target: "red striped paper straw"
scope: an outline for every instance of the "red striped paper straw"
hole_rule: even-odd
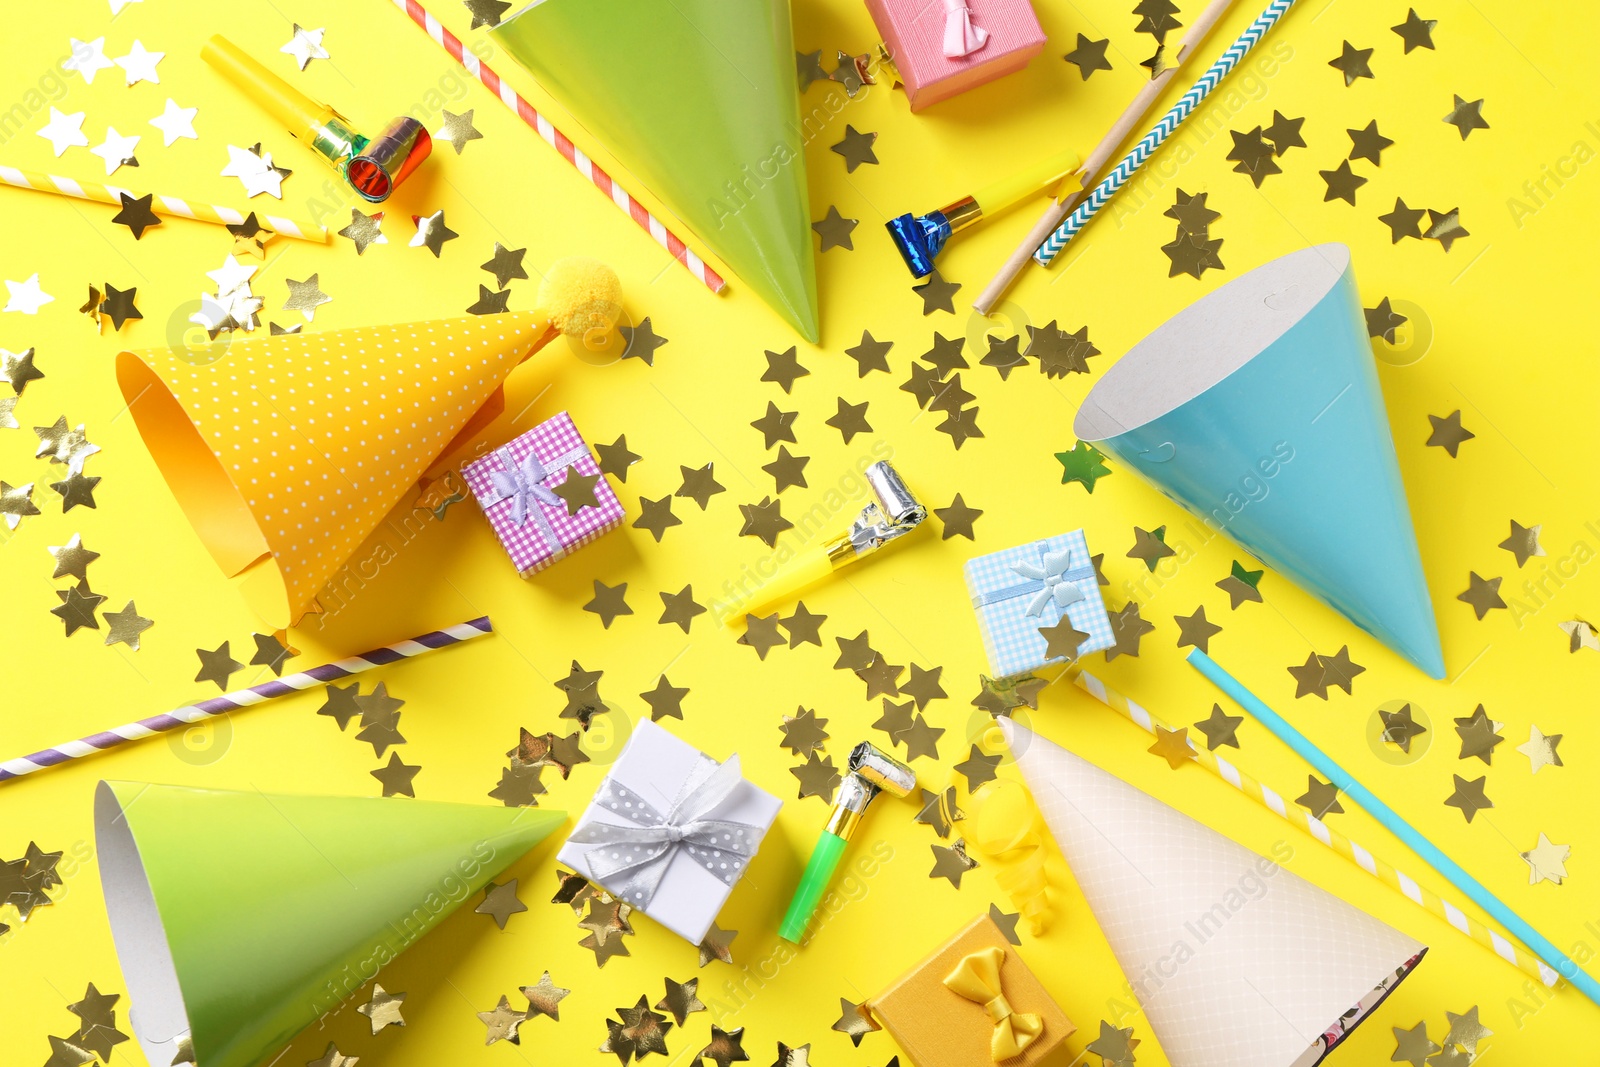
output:
[[[307,689],[488,634],[494,629],[489,618],[484,616],[330,663],[211,698],[164,713],[0,763],[0,783],[133,741],[249,707],[292,692]]]
[[[462,42],[414,0],[393,0],[432,40],[444,49],[601,191],[696,277],[714,292],[720,293],[725,285],[724,279],[692,250],[670,229],[584,153],[561,131],[476,56],[464,48]]]

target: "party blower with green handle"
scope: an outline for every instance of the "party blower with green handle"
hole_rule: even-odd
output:
[[[819,837],[780,927],[780,937],[792,943],[800,943],[841,859],[849,841],[871,801],[882,791],[902,799],[917,788],[917,777],[911,768],[867,742],[861,742],[852,749],[845,774],[827,824]]]
[[[378,971],[565,822],[564,812],[383,798],[280,795],[101,781],[95,799],[96,834],[103,890],[115,945],[129,992],[134,1030],[149,1064],[195,1062],[210,1067],[255,1067],[272,1059],[301,1030],[369,982]]]

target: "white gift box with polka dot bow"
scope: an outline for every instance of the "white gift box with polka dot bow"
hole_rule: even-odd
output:
[[[637,722],[630,740],[558,854],[557,860],[689,941],[699,945],[755,855],[783,802],[740,776],[737,754],[721,764],[650,720]]]

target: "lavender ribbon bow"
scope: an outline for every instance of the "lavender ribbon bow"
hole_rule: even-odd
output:
[[[512,500],[513,518],[518,527],[532,521],[546,546],[551,550],[551,562],[565,556],[566,549],[539,504],[558,505],[562,500],[544,482],[565,467],[575,464],[589,454],[587,446],[581,443],[545,462],[532,450],[518,463],[507,446],[496,449],[495,454],[504,469],[490,472],[491,492],[482,500],[485,507],[506,500]]]
[[[946,17],[942,50],[945,56],[951,58],[963,57],[984,47],[989,35],[986,30],[972,22],[971,13],[965,0],[943,0]]]
[[[1033,594],[1025,614],[1038,618],[1052,602],[1062,612],[1073,603],[1083,600],[1085,595],[1073,583],[1094,576],[1093,565],[1071,567],[1071,546],[1055,552],[1041,554],[1040,563],[1020,562],[1012,564],[1012,570],[1026,581],[991,592],[981,593],[973,598],[975,608],[1022,596]]]
[[[674,856],[682,850],[698,865],[731,887],[742,874],[747,860],[756,852],[763,832],[756,825],[706,817],[728,798],[742,780],[737,755],[720,764],[703,755],[664,813],[633,790],[607,777],[594,801],[604,810],[629,821],[630,826],[588,820],[568,838],[575,843],[601,845],[583,854],[591,877],[628,904],[645,910],[656,893]]]

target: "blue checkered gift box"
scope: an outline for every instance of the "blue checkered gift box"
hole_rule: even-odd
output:
[[[1030,673],[1049,665],[1067,662],[1064,657],[1046,658],[1047,639],[1039,633],[1040,628],[1054,626],[1066,615],[1073,628],[1089,636],[1079,644],[1078,657],[1113,646],[1115,642],[1082,529],[968,560],[963,572],[977,614],[992,673],[996,678]]]

